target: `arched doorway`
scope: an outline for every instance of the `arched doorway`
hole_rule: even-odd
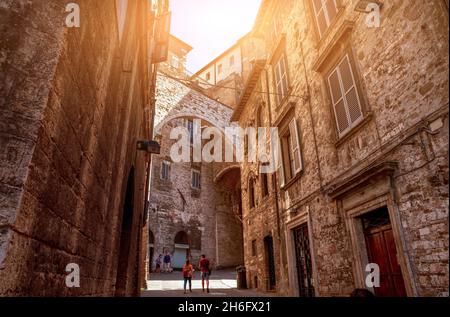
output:
[[[185,263],[186,259],[188,259],[190,255],[190,253],[189,238],[187,233],[183,231],[181,231],[176,234],[174,242],[175,246],[173,260],[173,267],[176,269],[181,269]]]
[[[119,258],[116,279],[116,287],[115,296],[122,296],[126,295],[129,264],[131,256],[130,252],[131,246],[131,239],[134,205],[134,167],[132,167],[129,173],[123,208],[119,253]]]
[[[148,247],[149,256],[148,261],[148,268],[149,272],[152,272],[153,263],[154,259],[154,248],[155,250],[154,240],[155,240],[153,232],[150,230],[149,229]]]

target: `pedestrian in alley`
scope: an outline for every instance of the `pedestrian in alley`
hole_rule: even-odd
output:
[[[189,260],[186,260],[186,262],[183,268],[182,272],[184,280],[184,294],[187,294],[187,284],[189,281],[189,292],[192,292],[192,279],[194,271],[194,269],[192,265]]]
[[[210,261],[205,257],[207,256],[203,254],[202,256],[201,254],[201,260],[199,261],[199,265],[201,273],[202,283],[202,291],[205,292],[205,284],[206,282],[207,293],[209,293],[209,280],[211,273],[211,266]]]
[[[166,254],[163,259],[163,271],[167,273],[172,272],[171,264],[172,260],[171,256],[169,252],[166,252]]]
[[[162,258],[163,258],[162,254],[161,253],[155,261],[155,273],[160,273],[161,271]]]

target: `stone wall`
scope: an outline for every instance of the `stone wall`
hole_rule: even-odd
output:
[[[149,137],[149,133],[144,111],[147,101],[148,75],[141,70],[147,69],[146,43],[142,41],[144,1],[137,1],[129,4],[124,36],[120,44],[117,32],[115,2],[77,1],[81,9],[81,28],[63,28],[65,1],[6,2],[0,10],[1,53],[0,98],[2,106],[0,130],[1,140],[1,197],[0,295],[59,296],[137,294],[139,280],[137,267],[140,260],[138,250],[144,198],[145,168],[146,157],[136,151],[136,140]],[[127,180],[134,169],[134,210],[132,214],[129,257],[120,259],[127,264],[121,276],[117,275],[123,209]],[[69,262],[79,264],[81,277],[80,288],[69,288],[65,286],[66,266]],[[125,282],[120,293],[116,292],[116,277]]]
[[[266,109],[271,111],[272,125],[281,127],[286,117],[293,113],[298,122],[303,162],[303,170],[299,176],[279,191],[282,209],[280,216],[283,224],[282,245],[286,245],[286,252],[281,261],[288,264],[289,274],[284,281],[289,282],[290,294],[297,295],[295,256],[290,243],[292,223],[308,223],[313,265],[313,276],[316,296],[346,296],[356,287],[364,287],[363,249],[357,245],[358,235],[354,232],[358,216],[382,206],[388,207],[403,276],[408,296],[448,296],[448,37],[448,13],[443,1],[385,1],[381,11],[381,28],[368,28],[365,22],[365,15],[354,10],[356,1],[341,1],[343,8],[323,39],[318,39],[309,1],[288,1],[280,11],[286,45],[280,44],[286,55],[290,82],[290,96],[280,105],[276,105],[275,94],[263,96]],[[345,138],[339,138],[323,69],[345,50],[352,56],[356,76],[365,107],[365,120]],[[265,228],[264,218],[253,214],[244,228],[244,237],[248,237],[245,248],[245,259],[251,270],[265,271],[264,262],[257,263],[250,254],[249,241],[253,234]],[[242,126],[247,126],[256,119],[251,114],[260,102],[255,91],[239,119]],[[281,36],[278,42],[267,40],[267,79],[271,93],[275,93],[270,60],[277,45],[283,41]],[[264,1],[269,4],[265,13],[260,14],[260,22],[271,25],[277,1]],[[257,89],[265,91],[266,74],[263,70]],[[244,164],[242,186],[246,184],[251,167]],[[248,207],[248,197],[243,193],[244,215],[252,215]],[[262,27],[258,33],[268,34]],[[391,161],[395,167],[389,172]]]

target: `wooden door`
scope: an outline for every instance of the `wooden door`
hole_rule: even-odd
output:
[[[274,252],[273,243],[273,239],[270,235],[264,239],[265,244],[266,260],[267,271],[268,277],[267,282],[267,289],[270,290],[274,290],[276,286],[276,282],[275,263]]]
[[[373,227],[365,230],[365,239],[370,263],[375,263],[379,265],[380,271],[380,288],[374,288],[376,296],[391,297],[402,297],[406,296],[406,291],[400,266],[397,260],[397,253],[391,225],[390,224],[379,227]]]

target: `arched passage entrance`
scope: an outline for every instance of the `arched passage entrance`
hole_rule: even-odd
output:
[[[173,267],[177,269],[178,269],[182,268],[185,263],[186,259],[188,259],[190,255],[190,251],[189,238],[188,234],[184,231],[181,231],[176,234],[174,242],[175,244],[174,254],[173,259]]]

